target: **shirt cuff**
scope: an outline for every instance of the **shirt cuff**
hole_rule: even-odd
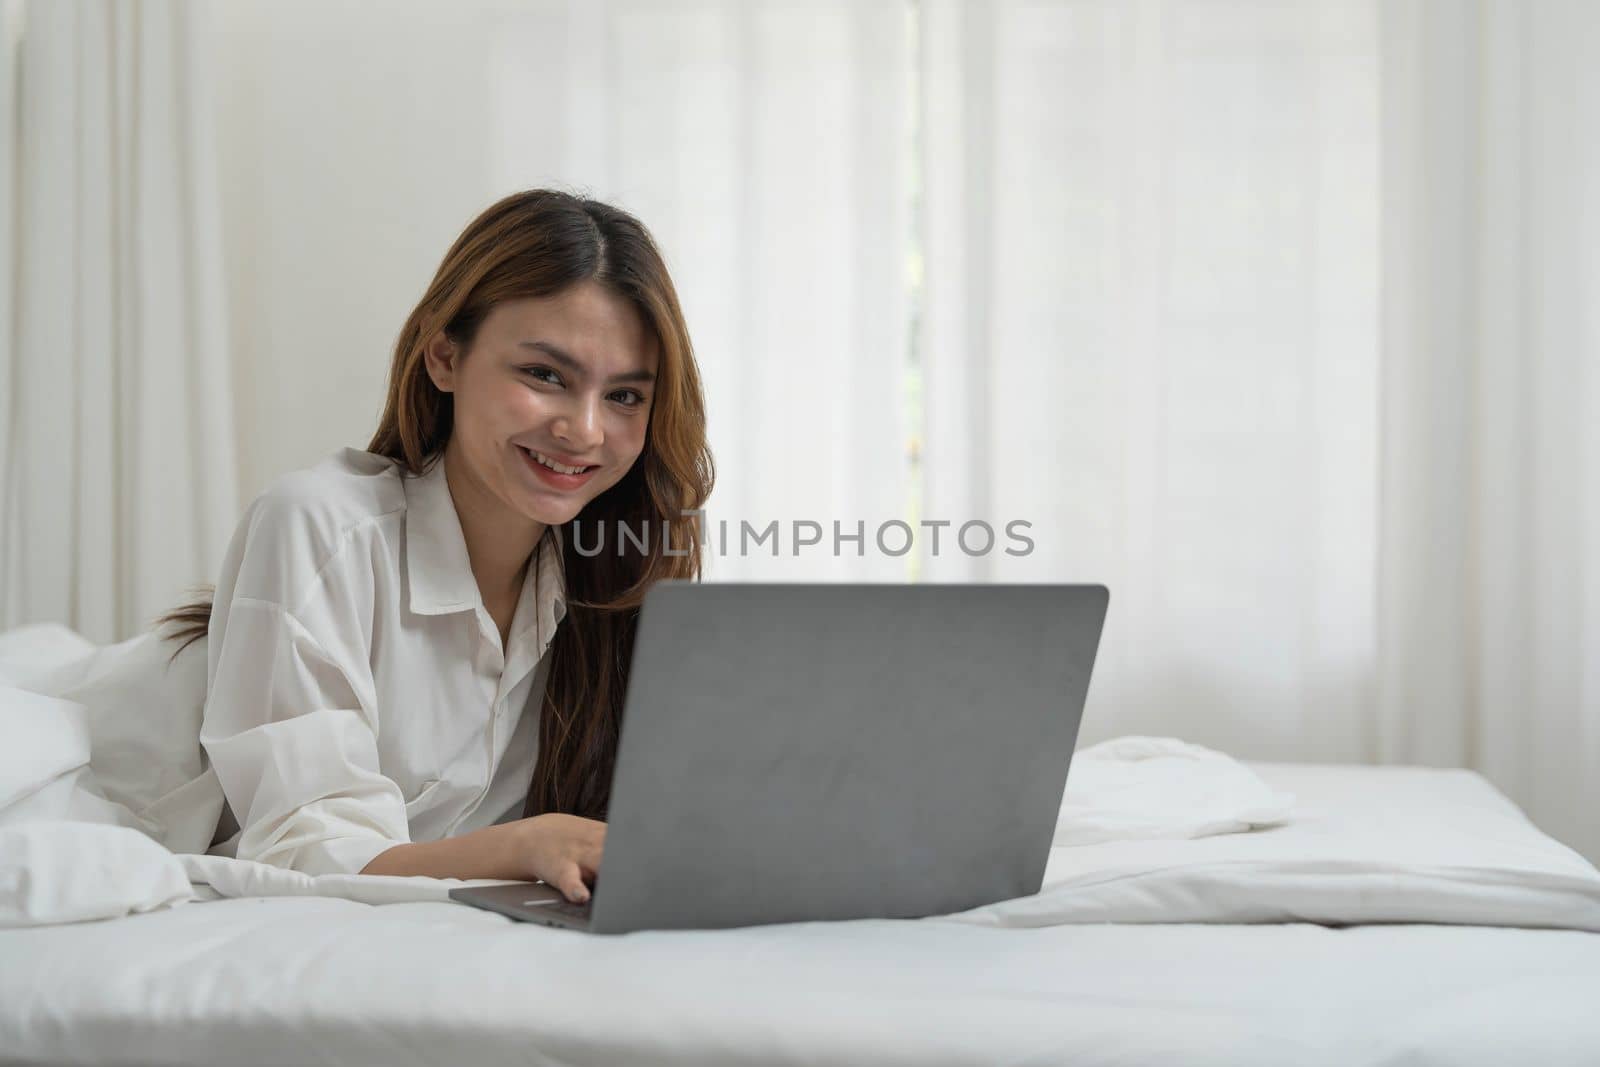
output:
[[[313,876],[329,874],[358,874],[374,859],[385,851],[408,842],[384,838],[362,836],[325,840],[302,848],[294,865],[296,869]]]

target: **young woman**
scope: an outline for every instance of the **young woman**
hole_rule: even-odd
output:
[[[366,451],[350,449],[278,481],[249,507],[230,545],[213,598],[165,616],[181,646],[206,638],[207,688],[199,739],[226,801],[221,851],[302,871],[546,880],[575,901],[586,900],[602,856],[609,785],[639,603],[654,581],[699,576],[700,542],[694,516],[713,485],[700,380],[674,286],[648,230],[620,209],[558,192],[538,190],[506,197],[472,222],[450,249],[396,343],[383,418]],[[619,522],[649,537],[618,538]]]

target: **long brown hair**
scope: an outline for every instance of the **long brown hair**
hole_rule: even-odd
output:
[[[452,428],[453,396],[438,390],[425,370],[424,347],[440,331],[467,352],[489,310],[503,301],[550,296],[586,279],[604,285],[631,302],[658,343],[659,364],[646,441],[637,462],[620,481],[590,503],[579,517],[590,529],[617,530],[617,524],[664,533],[641,548],[632,537],[590,558],[577,555],[572,521],[561,531],[568,611],[548,653],[551,659],[539,722],[539,752],[524,813],[563,812],[604,819],[639,608],[647,589],[662,578],[696,579],[701,571],[700,527],[689,512],[702,507],[713,485],[714,468],[706,440],[703,392],[686,324],[670,275],[650,233],[635,217],[611,205],[543,188],[514,194],[494,204],[468,225],[448,251],[426,292],[403,326],[395,346],[384,413],[367,450],[392,459],[413,476],[439,461]],[[157,622],[175,625],[179,649],[207,634],[212,605],[209,590],[204,600],[175,609]]]

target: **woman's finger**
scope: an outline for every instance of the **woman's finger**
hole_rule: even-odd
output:
[[[568,899],[575,903],[585,903],[589,897],[589,891],[583,879],[582,873],[577,864],[569,862],[563,865],[562,871],[557,880],[557,886]]]

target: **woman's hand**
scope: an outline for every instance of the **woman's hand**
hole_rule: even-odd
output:
[[[571,901],[581,904],[590,898],[590,888],[600,868],[607,826],[604,822],[566,814],[548,813],[516,821],[495,829],[511,831],[511,847],[516,850],[513,862],[521,862],[524,880],[541,880],[560,891]]]
[[[601,863],[606,829],[605,822],[564,814],[550,813],[487,827],[454,838],[395,846],[378,855],[362,870],[362,874],[467,879],[542,880],[576,903],[587,902]]]

